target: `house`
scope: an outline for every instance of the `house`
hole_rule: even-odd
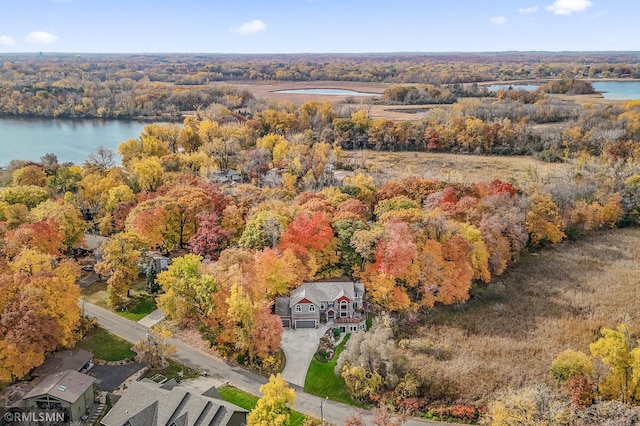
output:
[[[342,282],[310,282],[304,283],[291,293],[290,297],[280,297],[276,299],[275,312],[281,319],[285,328],[317,328],[321,322],[333,323],[344,332],[349,333],[366,329],[366,315],[363,311],[365,290],[363,284],[349,281]]]
[[[234,170],[227,169],[225,170],[215,170],[208,173],[208,178],[210,182],[221,184],[229,183],[242,182],[242,175]]]
[[[79,422],[89,414],[94,404],[95,396],[95,383],[96,379],[85,374],[72,370],[68,370],[47,376],[22,398],[26,404],[25,411],[47,410],[49,412],[63,412],[66,424],[73,422]]]
[[[212,388],[203,393],[191,387],[179,385],[174,381],[159,384],[147,379],[143,379],[130,384],[117,402],[101,421],[102,426],[189,426],[193,425],[206,426],[240,426],[246,424],[247,411],[239,407],[220,399],[216,389]]]

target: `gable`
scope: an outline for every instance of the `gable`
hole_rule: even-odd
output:
[[[343,296],[341,297],[340,298],[336,300],[336,302],[347,301],[349,304],[351,301],[348,297],[344,296]]]
[[[304,298],[297,303],[299,304],[315,304],[315,303],[311,301],[306,298]]]

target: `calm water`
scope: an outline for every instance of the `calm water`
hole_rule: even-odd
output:
[[[538,85],[516,84],[511,85],[507,84],[496,84],[488,86],[488,90],[491,91],[507,90],[511,88],[515,90],[519,90],[532,91],[536,90],[539,86]]]
[[[605,99],[618,100],[631,100],[640,99],[640,81],[624,82],[611,81],[607,82],[593,82],[592,84],[595,90],[602,93],[602,94]]]
[[[6,166],[11,159],[21,159],[39,161],[40,157],[47,153],[56,153],[60,162],[70,161],[80,165],[87,159],[88,154],[94,152],[98,146],[104,146],[117,153],[117,146],[122,142],[139,136],[147,122],[135,121],[98,120],[90,119],[80,120],[40,119],[0,118],[0,166]]]
[[[631,100],[640,99],[640,81],[604,81],[602,82],[591,82],[596,92],[601,92],[605,99],[616,100]],[[489,91],[505,90],[511,87],[517,90],[524,90],[531,91],[536,90],[539,86],[535,85],[519,84],[508,85],[510,84],[496,84],[488,86]]]
[[[321,88],[317,89],[298,89],[284,90],[276,91],[275,93],[302,94],[325,95],[348,96],[382,96],[381,94],[375,93],[360,92],[356,91],[340,89]]]

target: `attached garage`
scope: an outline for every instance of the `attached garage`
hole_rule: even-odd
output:
[[[314,320],[296,320],[295,323],[295,327],[296,329],[301,328],[316,328],[316,321]]]
[[[291,320],[289,319],[282,318],[282,323],[284,328],[290,328],[291,326]]]

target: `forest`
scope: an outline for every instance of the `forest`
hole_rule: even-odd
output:
[[[447,107],[435,107],[414,121],[371,119],[366,104],[319,101],[272,103],[228,86],[211,86],[207,99],[196,97],[181,105],[164,101],[194,95],[184,82],[158,86],[150,77],[163,70],[175,80],[206,65],[181,66],[180,57],[131,59],[119,68],[117,58],[101,58],[96,63],[43,58],[52,74],[27,72],[36,56],[23,63],[4,62],[2,80],[15,82],[11,92],[3,82],[4,96],[14,97],[15,111],[36,111],[47,99],[50,113],[63,103],[71,109],[66,90],[76,84],[74,99],[86,92],[86,110],[126,111],[134,116],[148,90],[156,90],[158,104],[169,114],[194,110],[179,123],[147,125],[139,136],[119,144],[120,165],[113,151],[100,147],[82,164],[59,163],[53,152],[36,161],[14,159],[3,173],[0,190],[0,382],[9,383],[23,377],[56,348],[74,346],[82,331],[76,281],[82,271],[73,257],[87,232],[109,237],[94,270],[107,280],[107,304],[115,310],[128,306],[130,285],[144,274],[157,291],[157,304],[177,327],[196,330],[220,356],[266,373],[276,370],[283,325],[272,309],[275,297],[287,294],[306,281],[345,276],[364,283],[372,310],[385,313],[370,330],[350,339],[335,368],[355,402],[392,405],[409,413],[497,425],[525,417],[533,424],[586,424],[595,419],[637,417],[640,398],[640,355],[637,319],[625,318],[591,324],[585,334],[593,339],[553,353],[545,374],[492,378],[478,362],[475,372],[459,360],[464,348],[441,339],[439,317],[459,318],[489,300],[528,294],[526,289],[504,288],[504,281],[533,256],[562,256],[563,245],[619,228],[635,228],[640,223],[640,101],[608,105],[571,102],[547,92],[583,91],[584,84],[563,80],[537,92],[505,90],[488,97],[459,98]],[[345,152],[366,149],[377,151],[425,151],[474,155],[507,154],[530,155],[542,161],[568,164],[564,180],[548,180],[532,171],[527,179],[456,180],[415,175],[398,180],[351,159]],[[482,57],[462,62],[473,78],[495,79],[495,73],[523,64],[506,58],[500,67]],[[383,80],[410,79],[400,57],[372,58],[360,72],[394,66],[396,75]],[[173,263],[164,272],[140,266],[151,253],[170,254]],[[317,69],[356,70],[359,58],[325,63]],[[586,72],[571,55],[553,74]],[[435,99],[434,82],[425,78],[413,86]],[[261,62],[268,73],[278,59],[256,58],[247,61],[250,69]],[[404,102],[411,90],[394,89],[384,96]],[[231,70],[238,58],[221,59],[220,69]],[[63,67],[69,67],[68,82],[57,84]],[[236,172],[239,181],[227,181],[228,171]],[[290,71],[295,65],[282,59],[282,68]],[[444,67],[426,60],[429,70]],[[476,371],[484,383],[470,381]],[[466,339],[483,333],[470,330]]]

